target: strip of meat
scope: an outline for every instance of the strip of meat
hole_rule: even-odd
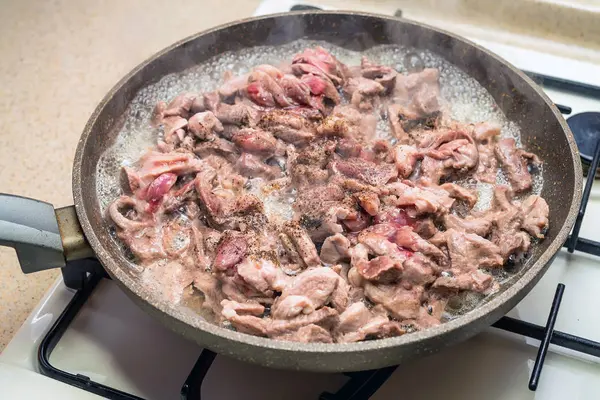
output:
[[[272,261],[252,256],[246,258],[237,265],[237,273],[244,282],[258,292],[270,296],[273,291],[281,291],[285,288],[286,281],[282,271],[277,267],[276,267]]]
[[[286,223],[283,229],[284,233],[290,237],[295,246],[298,253],[302,258],[307,267],[314,267],[320,265],[321,261],[317,252],[315,245],[308,234],[305,229],[294,223]]]
[[[493,222],[493,215],[488,215],[480,217],[477,217],[470,215],[464,218],[461,218],[452,214],[448,214],[444,216],[444,223],[448,231],[451,229],[458,231],[462,231],[468,233],[472,233],[483,237],[488,235],[492,228]]]
[[[525,153],[521,150],[516,148],[516,143],[514,139],[508,138],[499,140],[495,148],[495,153],[513,188],[516,192],[520,192],[530,189],[532,184],[532,179],[530,173],[528,172],[527,157],[524,156]]]
[[[223,126],[221,123],[211,111],[197,113],[190,118],[188,122],[188,130],[201,140],[206,140],[214,136],[212,131],[219,132],[223,132]]]
[[[419,236],[411,227],[406,226],[398,229],[394,238],[394,242],[398,245],[404,248],[427,255],[441,262],[446,260],[445,254],[438,248]]]
[[[458,185],[454,183],[445,183],[439,186],[448,192],[451,197],[458,200],[463,200],[468,205],[469,209],[473,207],[478,201],[477,195],[470,190]]]
[[[543,239],[544,237],[544,232],[547,228],[549,223],[548,216],[549,212],[549,208],[545,200],[539,196],[535,195],[530,195],[523,203],[521,207],[525,216],[523,223],[522,229],[526,231],[536,238]]]
[[[457,291],[468,290],[483,293],[487,292],[492,287],[493,281],[492,276],[476,269],[475,271],[463,273],[458,272],[456,275],[446,276],[442,276],[436,279],[431,288],[442,288]]]
[[[453,268],[458,270],[469,271],[475,270],[479,268],[487,268],[502,267],[504,260],[501,254],[501,249],[493,243],[475,234],[464,233],[451,230],[449,234],[447,244],[449,253]]]
[[[193,102],[197,95],[189,93],[184,93],[175,97],[166,107],[164,111],[164,117],[178,116],[183,118],[187,118],[191,107]]]
[[[241,129],[232,135],[231,141],[241,148],[243,152],[255,154],[264,157],[268,157],[274,154],[276,147],[276,139],[269,133],[259,129],[249,128]]]
[[[395,182],[385,186],[391,193],[397,196],[396,205],[402,207],[409,206],[413,206],[419,215],[428,213],[441,215],[446,214],[453,205],[454,201],[449,195],[447,191],[430,187],[420,187],[408,185],[408,182]]]
[[[346,160],[339,160],[332,163],[332,170],[349,178],[357,179],[374,186],[380,186],[384,185],[397,176],[398,172],[397,168],[392,164],[377,164],[358,158],[351,158]]]

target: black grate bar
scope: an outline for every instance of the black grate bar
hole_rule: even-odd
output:
[[[180,395],[180,400],[201,400],[201,388],[204,380],[217,354],[207,349],[203,349],[198,359],[186,380],[181,390]]]
[[[582,95],[595,98],[600,98],[600,87],[588,84],[555,77],[533,72],[523,70],[524,73],[537,83],[543,86],[550,87],[574,93],[582,94]]]
[[[558,284],[545,329],[544,336],[539,347],[534,366],[528,386],[530,390],[535,391],[537,388],[545,359],[553,332],[565,287],[565,284]]]
[[[53,366],[49,361],[52,352],[77,314],[88,299],[99,282],[103,278],[102,275],[91,273],[85,281],[82,288],[77,291],[65,309],[60,315],[42,341],[38,350],[38,359],[40,371],[44,375],[73,386],[106,398],[112,400],[144,400],[134,395],[101,384],[91,380],[89,377],[79,374],[73,374],[59,369]]]
[[[319,396],[319,400],[362,400],[369,399],[387,380],[392,374],[396,370],[397,366],[392,366],[374,370],[348,374],[353,377],[335,393],[324,392]]]
[[[572,109],[571,107],[555,103],[555,105],[562,114],[569,115],[572,113]]]
[[[596,256],[600,256],[600,242],[599,242],[584,238],[578,238],[578,239],[575,245],[575,250],[587,253]],[[571,240],[571,236],[570,235],[568,239],[563,246],[567,248]]]
[[[600,343],[559,331],[554,331],[550,343],[572,350],[597,357],[600,357]],[[509,317],[504,317],[492,325],[493,327],[535,339],[542,340],[544,336],[545,327],[516,319]]]
[[[600,164],[600,142],[598,140],[591,165],[589,171],[593,171],[593,173],[588,173],[586,181],[586,185],[583,192],[582,202],[581,202],[578,215],[574,226],[568,246],[568,250],[571,254],[575,250],[576,244],[579,238],[579,233],[585,213],[592,187],[598,167]]]

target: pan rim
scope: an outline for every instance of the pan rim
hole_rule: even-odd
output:
[[[313,354],[330,353],[346,354],[367,352],[383,348],[397,347],[441,337],[445,337],[460,330],[467,330],[472,322],[484,320],[490,325],[501,316],[495,315],[501,310],[508,310],[518,303],[531,289],[543,275],[546,269],[567,238],[576,218],[581,201],[583,182],[583,173],[575,140],[565,120],[545,93],[527,76],[511,64],[497,55],[469,40],[444,30],[421,23],[401,18],[364,12],[337,11],[304,11],[280,13],[264,16],[247,18],[223,24],[187,37],[156,53],[138,65],[120,80],[106,95],[98,105],[89,119],[80,138],[74,159],[72,187],[77,214],[85,235],[96,255],[107,271],[124,290],[127,294],[139,299],[156,309],[174,322],[178,322],[192,327],[218,339],[226,339],[257,348],[296,353],[300,352]],[[148,290],[122,271],[121,267],[97,236],[84,207],[83,198],[83,183],[86,178],[81,169],[88,140],[93,139],[92,130],[101,112],[114,95],[135,75],[153,61],[176,48],[203,35],[246,23],[287,16],[308,15],[314,14],[327,15],[343,15],[376,18],[425,28],[445,35],[451,38],[468,44],[507,67],[534,89],[537,94],[553,112],[564,132],[572,155],[572,163],[575,176],[572,191],[572,197],[565,222],[549,246],[520,278],[498,295],[479,307],[455,319],[437,326],[405,335],[390,338],[352,343],[303,343],[282,341],[240,333],[210,323],[197,314],[185,313],[180,307],[176,307],[160,300]],[[481,330],[472,330],[471,337]],[[388,361],[389,365],[394,364],[394,359]],[[347,370],[342,366],[338,370]]]

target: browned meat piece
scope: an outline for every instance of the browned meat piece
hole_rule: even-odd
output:
[[[300,78],[302,83],[304,83],[309,89],[312,95],[319,97],[322,96],[330,100],[335,104],[338,104],[340,101],[340,96],[337,90],[331,80],[326,77],[319,76],[311,74],[305,74]],[[315,104],[312,101],[311,104]]]
[[[268,327],[268,332],[269,336],[276,336],[281,335],[298,330],[300,328],[307,325],[314,324],[322,327],[328,329],[336,325],[338,318],[338,312],[329,307],[323,307],[309,314],[301,314],[294,318],[286,320],[273,320],[271,324]]]
[[[444,223],[447,230],[451,229],[462,232],[475,234],[483,237],[488,235],[492,228],[493,223],[493,219],[491,215],[487,216],[476,217],[470,215],[464,218],[459,217],[451,214],[444,215]]]
[[[381,304],[391,315],[391,316],[400,320],[417,318],[424,291],[422,287],[416,286],[409,290],[400,285],[393,285],[365,283],[365,296],[375,304]]]
[[[331,264],[335,264],[343,260],[349,259],[350,255],[349,253],[350,243],[348,239],[339,233],[332,236],[327,237],[323,243],[320,254],[321,261],[327,263]]]
[[[240,302],[229,300],[222,300],[221,305],[223,309],[223,314],[230,314],[229,310],[233,310],[237,315],[243,314],[247,314],[251,315],[260,316],[264,313],[264,306],[257,302],[252,300],[248,300],[247,302]]]
[[[394,152],[394,160],[400,176],[402,178],[408,178],[412,173],[418,161],[421,157],[420,153],[414,146],[404,145],[400,145],[395,147]]]
[[[516,148],[515,140],[511,138],[499,140],[495,147],[495,153],[499,161],[511,184],[514,191],[519,192],[530,189],[532,184],[532,179],[530,174],[528,171],[528,164],[527,159],[530,158],[530,154]],[[536,157],[533,163],[539,163]]]
[[[428,213],[441,215],[446,214],[453,205],[454,201],[445,190],[439,189],[432,187],[421,187],[409,185],[407,181],[390,183],[386,186],[390,191],[390,193],[397,196],[396,205],[401,207],[410,206],[414,207],[418,215]]]
[[[468,290],[484,293],[485,292],[492,287],[493,281],[492,276],[476,269],[475,271],[446,276],[442,276],[436,279],[432,286],[434,288],[441,288],[448,289],[453,291]]]
[[[242,153],[235,165],[236,170],[242,175],[248,177],[263,177],[267,179],[272,179],[281,175],[281,169],[278,167],[265,164],[259,157],[248,153]]]
[[[218,248],[217,249],[215,258],[213,262],[213,269],[219,271],[226,272],[239,263],[245,258],[248,247],[248,243],[245,237],[233,231],[226,231],[222,238]]]
[[[275,336],[272,338],[279,340],[291,341],[305,343],[332,343],[333,340],[329,331],[317,325],[311,324],[302,327],[295,332],[290,333],[279,336]]]
[[[415,252],[419,252],[425,255],[432,257],[437,260],[443,262],[446,258],[445,254],[435,246],[419,236],[411,227],[406,226],[398,229],[393,240],[397,245]]]
[[[476,194],[470,190],[453,183],[445,183],[439,186],[448,192],[451,197],[458,200],[462,200],[471,208],[476,204],[478,199]]]
[[[448,250],[453,269],[464,271],[472,271],[481,268],[487,268],[502,267],[504,260],[501,254],[501,249],[493,243],[475,234],[460,232],[451,230],[447,232],[448,236],[447,243]]]
[[[248,82],[248,74],[243,75],[236,77],[231,77],[231,73],[228,80],[226,79],[225,83],[219,87],[218,92],[222,99],[228,99],[236,95],[240,91],[246,87]]]
[[[539,196],[535,195],[530,195],[523,203],[521,207],[525,216],[523,223],[522,229],[526,231],[536,238],[543,239],[546,228],[547,229],[549,222],[548,220],[549,208],[545,200]]]
[[[258,115],[257,110],[250,106],[243,103],[231,105],[223,103],[220,103],[215,111],[216,117],[224,124],[229,124],[247,126],[251,127],[255,125],[258,119]]]
[[[339,160],[332,163],[332,170],[349,178],[357,179],[373,186],[380,186],[384,185],[397,176],[398,172],[394,164],[377,164],[358,158],[351,158],[346,160]]]
[[[276,147],[276,139],[269,133],[259,129],[249,128],[241,129],[233,134],[231,141],[241,148],[243,152],[255,154],[264,157],[268,157],[274,154]]]
[[[369,215],[373,216],[379,213],[380,202],[379,198],[377,194],[369,191],[364,191],[355,194],[355,198],[356,197],[360,205]]]
[[[439,72],[437,69],[427,68],[420,72],[404,75],[399,74],[396,76],[395,85],[393,92],[393,101],[400,104],[407,105],[416,112],[422,115],[430,114],[440,110],[439,97],[440,99],[439,76]]]
[[[252,256],[246,258],[237,265],[237,273],[242,280],[250,287],[258,292],[268,296],[272,295],[273,291],[281,291],[284,289],[286,282],[283,272],[277,267],[270,260],[257,258]]]
[[[320,265],[321,261],[317,252],[315,245],[304,228],[295,223],[290,222],[285,224],[283,228],[284,233],[290,238],[302,260],[307,267],[314,267]]]
[[[189,119],[188,124],[188,130],[201,140],[205,140],[210,138],[214,135],[212,131],[219,132],[223,131],[223,126],[219,120],[215,116],[211,111],[201,112],[194,115]]]
[[[398,75],[397,71],[390,67],[381,65],[378,65],[371,62],[365,57],[362,57],[361,62],[361,73],[364,78],[372,79],[379,83],[385,88],[386,92],[390,92],[394,88],[395,84],[396,76]]]

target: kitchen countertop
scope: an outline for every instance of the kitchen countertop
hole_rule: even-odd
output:
[[[187,36],[219,24],[252,15],[261,0],[213,0],[164,2],[155,0],[145,0],[80,2],[75,0],[22,0],[15,2],[3,2],[0,6],[0,161],[0,191],[41,199],[58,207],[72,204],[71,181],[72,162],[79,136],[92,111],[110,88],[131,69],[157,51]],[[449,3],[444,0],[417,2],[406,0],[308,0],[307,3],[325,4],[338,8],[367,10],[391,15],[400,7],[406,17],[441,27],[469,37],[492,38],[508,43],[517,42],[522,46],[582,60],[600,62],[598,50],[600,33],[597,20],[600,9],[593,0],[579,0],[567,4],[560,0],[480,0],[459,0]],[[14,250],[0,246],[0,352],[60,272],[48,271],[26,276],[21,273]]]
[[[74,154],[80,134],[95,107],[114,84],[139,63],[161,49],[185,37],[213,26],[252,15],[260,0],[230,0],[223,2],[216,0],[166,2],[153,0],[106,1],[82,2],[74,0],[22,0],[0,4],[0,146],[0,191],[41,199],[58,207],[72,204],[71,171]],[[14,250],[0,246],[0,352],[60,272],[55,270],[24,276],[21,271]]]

